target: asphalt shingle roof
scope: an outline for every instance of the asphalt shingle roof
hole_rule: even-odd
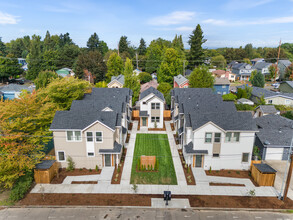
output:
[[[292,89],[293,87],[293,81],[287,81],[282,83],[287,83]]]
[[[124,84],[124,75],[121,74],[117,76],[112,76],[111,78],[111,82],[110,83],[115,80],[122,84],[123,86]]]
[[[197,154],[208,154],[208,150],[194,150],[193,147],[193,142],[189,142],[189,144],[185,145],[184,148],[186,153]]]
[[[127,88],[93,88],[91,94],[86,94],[82,100],[77,100],[73,101],[71,107],[69,111],[57,111],[54,118],[52,123],[50,129],[83,129],[95,122],[97,120],[114,130],[116,126],[121,126],[121,113],[125,111],[126,105],[129,101],[130,96],[132,95],[132,91]],[[107,107],[113,111],[102,111]]]
[[[23,85],[13,84],[10,84],[0,87],[0,91],[4,92],[2,93],[11,92],[21,92],[22,90],[26,90],[30,92],[34,91],[33,90],[33,89],[34,88]]]
[[[267,164],[254,164],[254,165],[260,172],[265,173],[276,173],[277,171]]]
[[[163,94],[156,89],[152,87],[149,87],[149,88],[141,93],[139,99],[140,100],[144,98],[150,94],[153,94],[163,101],[165,101],[164,96]]]
[[[256,108],[260,108],[261,111],[266,114],[274,114],[278,112],[275,107],[274,105],[261,105]]]
[[[56,161],[57,160],[43,160],[38,164],[36,165],[36,169],[40,169],[45,170],[50,168]]]
[[[272,65],[272,63],[262,62],[257,62],[252,68],[260,71],[264,68],[267,68]]]
[[[293,99],[293,93],[289,93],[275,92],[262,88],[256,87],[251,87],[253,88],[252,93],[253,96],[257,97],[261,98],[260,97],[264,96],[264,98],[267,98],[275,96],[284,96],[282,97]],[[236,88],[240,88],[244,89],[245,87],[245,85],[241,85],[243,86],[239,86]]]
[[[279,64],[282,64],[287,67],[291,65],[291,62],[288,60],[279,60]]]
[[[224,77],[225,78],[220,78],[216,77],[215,80],[214,85],[230,85],[230,82],[228,78]]]
[[[118,143],[115,141],[114,144],[114,148],[112,149],[99,149],[99,153],[120,153],[122,148],[122,145]]]
[[[179,85],[180,85],[188,81],[188,79],[183,76],[180,74],[174,77],[174,81]]]

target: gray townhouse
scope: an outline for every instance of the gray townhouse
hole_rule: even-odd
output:
[[[246,63],[237,63],[232,66],[232,73],[236,74],[236,79],[242,81],[249,81],[251,74],[251,73],[253,70],[251,65]]]
[[[67,159],[69,155],[75,163],[75,168],[82,168],[93,169],[97,166],[100,168],[107,166],[115,166],[120,162],[123,146],[127,135],[132,109],[132,91],[127,88],[93,88],[91,94],[85,94],[83,99],[73,101],[70,110],[66,111],[57,111],[50,128],[53,133],[56,159],[60,162],[61,167],[67,167]]]

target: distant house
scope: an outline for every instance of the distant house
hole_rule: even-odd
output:
[[[154,79],[149,82],[145,83],[141,85],[140,93],[144,92],[146,90],[151,87],[155,88],[156,90],[158,86],[159,85],[156,79]]]
[[[163,117],[165,102],[164,95],[153,87],[151,87],[141,93],[139,99],[138,103],[140,108],[139,112],[140,122],[140,126],[142,127],[155,128],[163,128],[164,123],[163,122]]]
[[[189,84],[189,80],[180,74],[174,77],[173,88],[188,88]]]
[[[255,143],[254,145],[258,147],[260,151],[260,155],[263,160],[287,160],[289,155],[289,151],[292,137],[293,129],[293,121],[289,119],[283,117],[279,115],[270,114],[262,117],[258,117],[254,119],[256,124],[259,131],[256,134]]]
[[[152,78],[157,80],[157,73],[153,73],[151,74]]]
[[[251,60],[252,65],[254,65],[259,62],[263,62],[266,60],[263,58],[256,58]]]
[[[236,74],[236,79],[242,81],[248,81],[250,80],[251,72],[253,71],[252,66],[246,63],[238,63],[232,66],[232,73]]]
[[[111,82],[107,84],[108,88],[123,88],[124,84],[124,75],[120,74],[122,75],[114,76],[111,77]]]
[[[245,98],[241,98],[237,100],[237,104],[253,105],[255,105],[253,104],[255,103],[250,100]]]
[[[279,88],[280,91],[286,93],[293,93],[293,81],[284,81],[286,82],[281,82]]]
[[[184,72],[184,76],[188,77],[192,72],[192,70],[188,69]]]
[[[64,77],[74,76],[75,74],[72,69],[68,68],[63,68],[58,70],[55,72],[59,75],[58,76],[65,78]]]
[[[0,91],[4,100],[8,99],[11,100],[15,98],[19,98],[20,95],[23,90],[28,90],[26,91],[32,92],[34,88],[32,86],[28,86],[15,84],[7,84],[9,85],[2,86],[0,87]]]
[[[260,72],[264,75],[268,75],[270,74],[269,69],[269,68],[272,64],[273,63],[261,62],[257,62],[252,68],[252,69],[258,71],[256,72]]]
[[[132,72],[136,74],[137,77],[142,71],[138,69],[136,69]]]
[[[26,60],[23,58],[18,58],[18,62],[21,66],[24,71],[27,71],[28,70],[28,66]]]
[[[231,82],[234,82],[236,78],[236,74],[233,73],[229,71],[221,70],[216,70],[211,73],[216,77],[223,78],[229,78],[227,79]]]
[[[260,105],[255,109],[254,113],[255,111],[254,116],[254,118],[259,117],[260,117],[271,114],[280,114],[280,112],[276,109],[274,105]]]
[[[214,87],[214,91],[217,95],[218,94],[222,95],[229,94],[230,84],[230,80],[229,82],[228,78],[215,78],[214,86],[213,89]]]
[[[275,92],[262,88],[256,87],[251,87],[253,88],[251,97],[250,98],[253,102],[257,104],[259,101],[259,99],[263,97],[266,103],[267,104],[280,105],[293,106],[293,93],[289,93]],[[240,88],[244,89],[246,87],[243,85],[238,87],[237,88],[237,89]]]
[[[280,77],[279,77],[281,80],[285,78],[285,74],[287,67],[289,67],[291,64],[292,63],[288,60],[280,60],[278,61],[278,65],[279,73]]]
[[[232,61],[227,65],[230,70],[231,70],[234,65],[238,64],[238,62],[236,61]]]

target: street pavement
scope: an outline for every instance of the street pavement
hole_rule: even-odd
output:
[[[0,210],[0,220],[5,220],[12,219],[17,220],[19,219],[24,220],[28,219],[33,220],[42,220],[47,219],[53,220],[66,219],[74,220],[95,219],[130,219],[128,220],[137,219],[164,219],[168,220],[195,219],[206,220],[204,219],[213,220],[225,220],[229,219],[234,220],[243,219],[247,220],[251,219],[264,220],[286,220],[293,219],[293,214],[261,211],[257,212],[247,211],[232,211],[210,210],[180,209],[170,209],[162,208],[164,209],[142,208],[123,208],[115,207],[99,208],[73,207],[71,208],[9,208]]]

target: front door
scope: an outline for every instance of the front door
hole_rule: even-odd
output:
[[[146,126],[146,122],[147,118],[145,117],[143,117],[142,120],[142,126]]]
[[[195,167],[202,167],[202,155],[196,155],[195,162]]]
[[[105,154],[105,166],[111,166],[111,154]]]

